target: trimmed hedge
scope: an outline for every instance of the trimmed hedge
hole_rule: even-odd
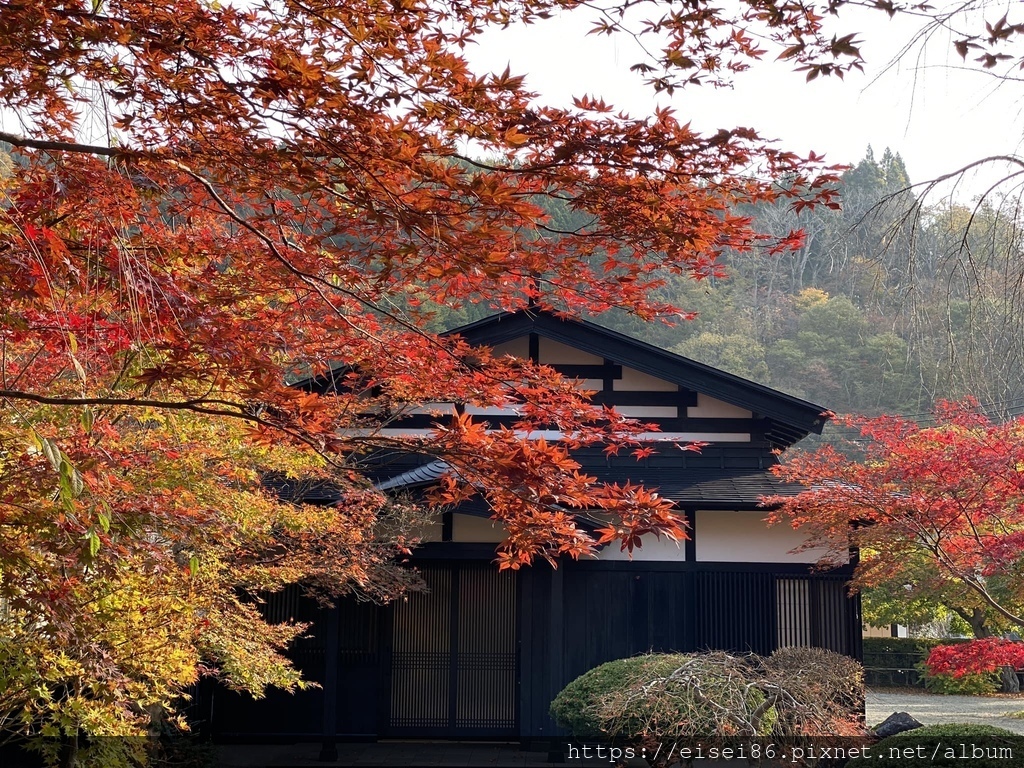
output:
[[[661,743],[697,741],[730,744],[763,737],[781,743],[812,736],[831,739],[864,736],[862,667],[856,660],[818,648],[783,648],[766,658],[754,655],[734,656],[720,651],[697,654],[652,654],[607,662],[572,681],[558,695],[549,707],[552,717],[578,741],[595,741],[655,749]]]
[[[982,768],[1008,768],[1021,765],[1024,758],[1024,735],[992,726],[954,723],[922,727],[886,738],[871,746],[867,758],[848,760],[846,768],[861,768],[881,764],[888,768]]]
[[[550,714],[558,725],[569,730],[577,741],[604,741],[610,737],[598,712],[598,707],[612,694],[646,680],[667,676],[684,663],[688,657],[682,654],[652,654],[607,662],[576,678],[559,693],[550,706]]]
[[[913,638],[870,637],[863,639],[863,651],[865,659],[872,657],[878,658],[883,654],[910,654],[918,656],[927,656],[931,649],[939,645],[951,644],[966,641],[957,639]]]
[[[750,682],[757,672],[747,657],[735,657],[719,651],[705,654],[651,654],[608,662],[584,674],[565,687],[550,705],[551,715],[561,727],[569,729],[577,741],[596,741],[654,747],[661,742],[693,739],[742,740],[771,734],[777,721],[776,708],[767,704],[764,692]]]

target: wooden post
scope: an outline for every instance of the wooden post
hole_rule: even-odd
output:
[[[340,608],[335,600],[328,609],[326,627],[324,697],[323,701],[322,746],[317,760],[324,762],[336,762],[338,758],[337,741],[337,708],[339,677],[339,654]]]
[[[557,694],[565,683],[564,678],[564,584],[563,573],[567,563],[563,560],[559,567],[551,571],[551,592],[549,620],[550,642],[550,684],[553,694]],[[548,758],[549,762],[560,763],[565,762],[565,755],[559,738],[552,736]]]
[[[536,726],[533,702],[535,686],[534,649],[534,594],[536,569],[528,568],[518,571],[517,610],[519,614],[517,645],[518,650],[520,747],[524,750],[529,750],[529,738],[523,734],[534,735]]]
[[[684,584],[683,592],[685,596],[683,604],[683,631],[680,640],[682,644],[680,650],[687,652],[697,651],[697,604],[698,600],[697,583],[697,545],[696,512],[694,508],[685,508],[684,517],[687,524],[688,537],[684,542],[684,558],[687,566],[679,575]]]

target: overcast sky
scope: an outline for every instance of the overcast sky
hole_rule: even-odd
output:
[[[886,146],[902,154],[913,182],[923,181],[951,171],[987,155],[1017,153],[1021,148],[1020,83],[1003,84],[985,73],[965,71],[947,38],[936,37],[920,56],[918,50],[889,66],[916,29],[912,21],[890,21],[883,13],[865,12],[842,20],[846,31],[858,31],[867,63],[865,74],[852,73],[843,80],[822,77],[809,83],[783,63],[765,60],[737,78],[734,90],[697,89],[659,102],[672,104],[681,120],[690,120],[696,128],[713,131],[740,125],[756,128],[762,136],[781,139],[781,146],[802,153],[812,150],[839,164],[858,161],[870,143],[879,157]],[[558,105],[568,105],[573,95],[596,94],[636,115],[649,113],[655,103],[637,76],[627,71],[640,57],[630,41],[583,35],[588,25],[571,13],[541,24],[491,32],[477,49],[469,52],[475,68],[501,72],[510,63],[513,74],[527,74],[527,85]],[[958,197],[974,194],[998,174],[991,169],[959,191]]]

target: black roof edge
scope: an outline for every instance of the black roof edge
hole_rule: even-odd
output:
[[[563,318],[545,310],[527,309],[500,313],[448,331],[444,335],[457,335],[474,344],[496,345],[530,333],[535,333],[615,361],[650,375],[659,377],[775,420],[795,429],[793,442],[812,432],[820,434],[830,415],[824,407],[662,349],[648,343],[583,319]]]
[[[347,374],[353,371],[353,367],[347,364],[340,363],[317,375],[308,376],[290,383],[289,387],[319,394],[324,394],[337,391],[339,383]]]

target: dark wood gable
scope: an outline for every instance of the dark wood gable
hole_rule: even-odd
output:
[[[525,339],[530,357],[541,362],[541,339],[547,339],[601,359],[600,363],[581,364],[552,362],[553,367],[568,376],[588,380],[588,389],[600,382],[594,402],[623,406],[677,406],[681,409],[696,407],[698,395],[702,394],[750,412],[748,419],[734,419],[732,424],[703,422],[699,417],[689,420],[681,413],[677,421],[644,416],[645,421],[658,421],[664,431],[707,432],[710,428],[725,432],[750,431],[763,438],[774,448],[784,449],[811,433],[820,433],[827,419],[825,408],[689,359],[587,321],[561,318],[541,310],[523,310],[513,313],[498,314],[451,331],[475,345],[499,348],[511,342]],[[624,369],[631,369],[677,386],[677,392],[616,390],[613,382],[621,377]]]
[[[647,434],[656,452],[639,462],[633,456],[608,456],[597,446],[575,453],[584,470],[609,482],[641,482],[684,506],[698,506],[704,509],[758,509],[761,497],[791,491],[768,470],[778,461],[776,453],[811,433],[820,433],[827,418],[824,408],[667,351],[587,321],[562,318],[539,309],[497,314],[448,332],[476,345],[540,362],[581,381],[581,387],[593,392],[592,401],[615,406],[621,413],[657,425],[660,431]],[[434,483],[438,475],[423,466],[428,460],[413,454],[391,453],[372,457],[365,470],[382,488],[412,487]],[[425,432],[444,419],[446,406],[454,414],[454,404],[428,403],[398,419],[383,431],[396,436]],[[518,419],[511,410],[467,408],[467,412],[495,427],[512,427]],[[329,375],[295,385],[326,394],[341,377]],[[683,452],[670,443],[656,444],[671,439],[709,443],[698,453]],[[479,502],[466,505],[461,512],[488,517],[489,511]],[[558,438],[554,432],[542,436]],[[443,472],[443,462],[435,462]]]

